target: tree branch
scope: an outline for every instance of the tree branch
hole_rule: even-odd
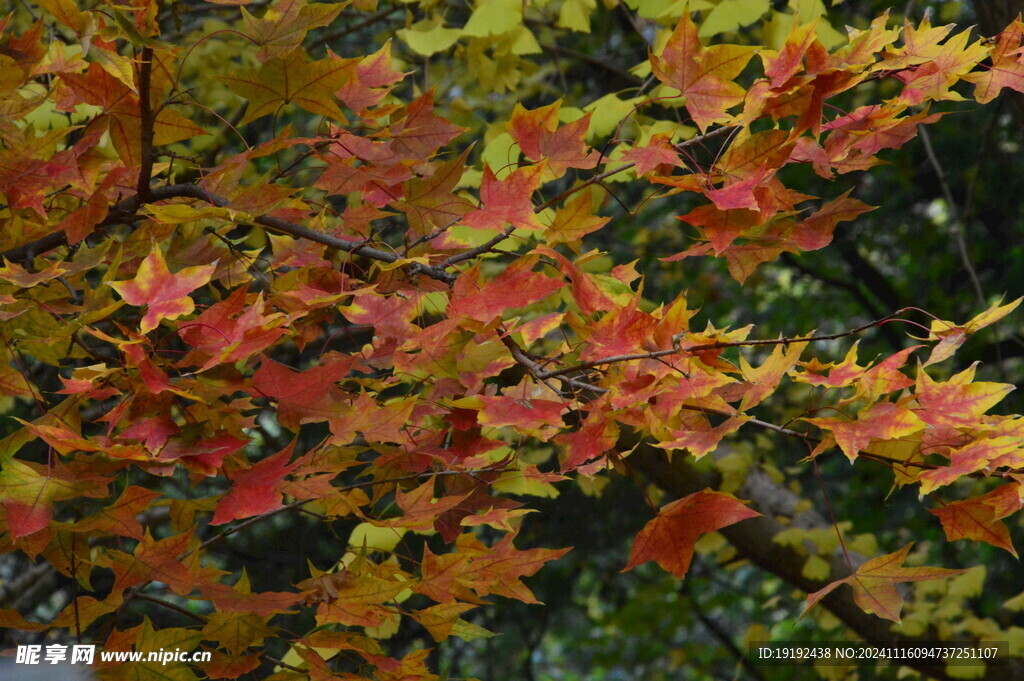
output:
[[[958,253],[966,271],[976,297],[982,308],[987,307],[985,296],[977,273],[970,258],[964,234],[965,225],[957,204],[953,196],[943,168],[932,146],[929,134],[925,126],[918,124],[918,133],[930,164],[936,176],[947,205],[948,216]]]
[[[272,216],[263,215],[253,218],[254,222],[275,231],[328,246],[337,250],[359,255],[382,262],[393,263],[401,259],[399,255],[369,246],[364,242],[351,242]],[[154,188],[146,201],[138,194],[115,205],[106,219],[99,224],[98,228],[122,222],[135,217],[138,210],[146,203],[175,198],[193,198],[221,207],[229,205],[231,201],[194,184],[176,184]],[[0,257],[9,261],[29,259],[67,243],[65,232],[58,232],[2,253]],[[407,268],[411,275],[421,274],[449,285],[455,281],[456,275],[448,272],[442,267],[412,263]]]
[[[788,515],[781,510],[800,508],[799,497],[774,482],[764,473],[753,470],[737,495],[750,500],[751,507],[765,514],[719,530],[741,555],[756,566],[806,593],[811,593],[849,574],[849,568],[841,557],[836,555],[829,557],[831,576],[825,580],[810,579],[802,573],[807,557],[791,546],[775,542],[775,537],[787,527],[775,519],[776,515]],[[715,488],[722,482],[718,474],[698,472],[684,457],[667,457],[655,448],[641,444],[628,459],[635,468],[645,474],[654,484],[677,497],[683,497],[709,487]],[[933,629],[917,637],[906,636],[894,631],[890,622],[866,613],[854,602],[851,589],[838,588],[824,598],[820,603],[858,636],[865,640],[882,643],[911,644],[941,640]],[[1011,659],[1011,667],[989,668],[983,678],[993,681],[1014,678],[1024,678],[1024,662]],[[940,681],[953,681],[942,664],[930,664],[923,660],[906,660],[903,664]],[[826,528],[830,524],[813,511],[792,514],[791,526]]]
[[[584,362],[565,368],[540,372],[537,377],[542,379],[558,377],[566,374],[585,371],[599,366],[636,360],[653,359],[681,353],[691,353],[735,347],[746,347],[788,345],[796,343],[834,340],[857,334],[863,331],[883,324],[895,318],[908,309],[902,309],[881,318],[846,331],[830,334],[797,338],[764,339],[709,343],[683,347],[675,347],[643,353],[625,354]]]
[[[571,187],[535,207],[534,213],[538,214],[560,203],[569,197],[588,187],[596,184],[600,185],[606,179],[636,166],[634,162],[629,162],[622,165],[590,177],[579,184]],[[510,225],[503,232],[477,247],[451,257],[441,263],[441,267],[446,268],[473,258],[488,252],[511,235],[515,228]],[[675,145],[675,149],[680,150],[696,145],[734,130],[736,126],[726,126],[705,134],[696,136]]]

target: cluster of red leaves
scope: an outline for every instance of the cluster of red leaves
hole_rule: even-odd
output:
[[[462,180],[470,153],[441,155],[462,130],[436,113],[432,92],[403,103],[388,95],[404,76],[392,66],[388,47],[362,58],[310,57],[301,46],[306,33],[333,20],[339,8],[280,0],[261,17],[240,13],[257,65],[216,75],[248,103],[240,126],[297,107],[323,120],[323,135],[297,138],[287,131],[209,167],[170,168],[158,150],[208,132],[185,115],[187,54],[160,41],[156,1],[83,12],[68,1],[41,3],[81,50],[43,41],[43,21],[18,34],[4,27],[0,87],[0,191],[4,191],[0,392],[35,410],[0,445],[0,548],[43,560],[90,592],[94,573],[113,574],[112,590],[78,597],[49,623],[28,622],[14,610],[0,611],[0,625],[26,629],[87,628],[109,620],[107,647],[168,648],[211,643],[219,657],[203,671],[212,678],[235,678],[261,664],[266,637],[286,637],[305,667],[279,666],[274,678],[352,679],[332,668],[327,649],[356,660],[380,679],[432,679],[421,652],[389,658],[371,632],[407,616],[437,638],[474,635],[462,616],[494,595],[536,602],[522,581],[565,550],[515,548],[513,542],[524,510],[503,491],[545,490],[562,475],[519,461],[517,447],[534,440],[557,443],[561,473],[600,471],[627,428],[665,449],[704,456],[727,435],[754,421],[749,412],[788,379],[827,390],[842,415],[802,419],[822,434],[815,456],[837,446],[849,458],[885,459],[899,480],[931,492],[966,475],[1020,470],[1022,419],[986,414],[1010,386],[973,381],[973,368],[942,381],[904,369],[915,348],[860,366],[855,349],[840,364],[801,359],[814,338],[749,341],[749,330],[692,329],[684,297],[651,310],[641,304],[638,273],[629,265],[598,274],[564,245],[607,226],[586,189],[612,174],[631,172],[671,191],[701,194],[708,202],[679,219],[696,231],[695,246],[669,260],[712,254],[723,257],[738,280],[778,254],[825,247],[837,225],[870,209],[846,193],[807,212],[798,206],[813,200],[782,183],[785,166],[809,163],[822,178],[869,168],[935,118],[922,105],[960,97],[952,87],[966,79],[982,103],[1005,87],[1024,91],[1018,20],[990,46],[925,25],[892,31],[881,18],[832,54],[816,40],[813,27],[796,25],[779,52],[727,45],[702,47],[692,20],[685,17],[650,67],[704,134],[681,142],[661,134],[606,159],[587,147],[588,117],[561,124],[558,105],[512,111],[507,129],[528,161],[513,169],[483,167],[478,195]],[[417,554],[355,542],[337,565],[316,567],[289,592],[253,592],[247,576],[228,578],[208,557],[228,535],[298,507],[330,522],[426,535]],[[725,493],[706,491],[666,505],[637,538],[629,568],[651,559],[682,577],[699,536],[755,514]],[[1001,520],[1022,506],[1015,480],[987,496],[936,509],[951,539],[970,536],[1013,550]],[[177,597],[207,604],[201,628],[114,627],[127,604],[158,582]],[[868,562],[849,581],[866,611],[896,618],[900,608],[893,582],[938,577],[940,572],[898,569],[906,550]],[[823,113],[828,99],[882,76],[904,83],[900,96],[831,119]],[[946,359],[967,336],[1011,311],[998,305],[966,325],[933,324],[931,363]],[[24,121],[43,103],[72,115],[93,106],[84,125],[38,131]],[[314,608],[317,630],[295,637],[273,626],[275,615]],[[179,472],[207,496],[177,498],[157,490]],[[306,165],[302,185],[287,168],[268,174],[266,159],[287,153]],[[55,367],[64,387],[47,395],[28,365]],[[267,420],[295,439],[264,458]],[[404,246],[388,245],[375,235],[381,223],[406,225]],[[743,86],[735,81],[757,54],[764,74]],[[758,344],[771,347],[760,362],[729,351]],[[691,155],[714,139],[721,147],[709,164]],[[325,435],[313,445],[304,435],[313,425]],[[573,185],[568,170],[592,171]],[[540,190],[563,191],[538,205]]]

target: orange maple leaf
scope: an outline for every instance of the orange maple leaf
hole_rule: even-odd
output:
[[[731,116],[726,113],[728,109],[742,102],[746,93],[744,88],[732,81],[744,68],[755,52],[753,47],[734,45],[718,45],[705,49],[700,42],[696,26],[687,12],[683,17],[660,55],[651,55],[650,60],[653,74],[665,84],[678,90],[686,97],[686,107],[697,126],[704,132],[712,123],[731,121]]]
[[[853,420],[842,417],[833,417],[804,419],[809,423],[830,431],[841,449],[852,463],[860,452],[868,446],[872,439],[880,439],[889,440],[904,437],[925,428],[926,424],[910,409],[890,402],[879,402],[864,410]]]
[[[941,579],[957,575],[967,571],[962,569],[949,569],[929,567],[901,568],[913,544],[909,544],[898,551],[871,559],[862,565],[850,576],[833,582],[820,590],[808,595],[805,614],[834,589],[843,584],[849,584],[853,589],[855,603],[867,613],[898,622],[903,599],[896,587],[897,583]]]
[[[600,155],[595,152],[588,152],[585,137],[589,126],[590,114],[559,127],[558,113],[562,102],[558,102],[529,111],[517,103],[511,117],[508,130],[527,158],[536,161],[546,160],[548,176],[552,178],[561,176],[567,168],[593,168],[597,163]]]
[[[1024,92],[1024,58],[1021,54],[1021,42],[1024,35],[1024,23],[1019,14],[1017,19],[999,35],[999,40],[990,53],[992,64],[986,71],[963,75],[963,79],[976,85],[974,97],[981,105],[994,99],[1005,86],[1020,92]]]
[[[985,542],[1006,550],[1016,557],[1018,555],[1013,545],[1008,528],[1001,520],[1024,506],[1020,496],[1020,485],[1016,482],[1002,485],[988,493],[977,498],[953,502],[936,509],[929,509],[929,513],[939,517],[948,540],[971,539]]]

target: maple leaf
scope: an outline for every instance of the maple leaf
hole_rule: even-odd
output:
[[[951,25],[932,27],[927,15],[916,28],[907,21],[902,32],[903,47],[885,50],[880,63],[876,66],[874,70],[898,70],[929,62],[942,54],[944,49],[940,43],[950,34],[954,27]]]
[[[924,428],[926,424],[910,408],[889,402],[879,402],[868,407],[853,420],[839,417],[813,418],[804,420],[809,423],[830,431],[841,449],[852,463],[861,451],[865,450],[872,439],[890,440],[908,436]]]
[[[537,218],[533,209],[532,194],[538,187],[543,169],[542,163],[513,170],[504,180],[498,180],[489,165],[484,168],[480,194],[482,206],[464,216],[462,223],[473,228],[502,229],[508,223],[517,228],[543,230],[544,226]]]
[[[964,80],[976,84],[974,98],[982,104],[992,101],[1004,88],[1008,87],[1019,92],[1024,92],[1024,63],[1021,59],[1021,43],[1024,36],[1024,21],[1018,16],[1016,20],[999,34],[997,42],[990,52],[991,66],[980,72],[969,73],[963,76]]]
[[[904,389],[915,384],[914,381],[899,370],[906,362],[909,357],[919,346],[911,346],[895,353],[876,365],[863,372],[858,379],[856,395],[853,399],[866,398],[871,401],[877,400],[882,395]]]
[[[169,270],[160,248],[154,244],[153,250],[141,263],[134,279],[108,282],[110,286],[116,290],[127,303],[136,306],[147,305],[147,310],[140,324],[140,331],[145,334],[156,328],[162,319],[175,319],[194,311],[194,303],[188,294],[209,282],[216,269],[216,264],[188,267],[172,274]]]
[[[417,531],[421,531],[430,529],[439,515],[447,512],[462,503],[469,495],[446,495],[435,499],[434,492],[435,485],[433,480],[428,480],[421,485],[407,492],[399,488],[395,493],[395,502],[403,512],[402,518],[388,521],[386,527],[405,528]]]
[[[458,578],[472,588],[482,597],[491,593],[533,604],[539,603],[529,589],[520,580],[536,573],[545,563],[558,558],[569,552],[572,548],[554,549],[539,549],[519,550],[512,544],[516,533],[509,533],[487,550],[477,551]]]
[[[298,462],[288,464],[296,443],[292,442],[282,450],[258,462],[251,467],[235,473],[232,480],[232,488],[218,503],[213,517],[210,521],[210,525],[220,525],[232,520],[245,518],[270,512],[283,506],[280,488],[284,481],[284,477],[298,466]]]
[[[982,496],[972,499],[953,502],[928,511],[940,519],[945,534],[950,541],[961,539],[972,539],[985,542],[1008,551],[1016,558],[1018,556],[1011,539],[1009,530],[1002,519],[1021,509],[1024,504],[1020,496],[1020,484],[1010,483],[1001,486]]]
[[[586,192],[580,192],[563,206],[557,210],[551,224],[545,232],[544,237],[545,242],[552,247],[562,243],[569,244],[574,251],[579,252],[579,241],[585,236],[602,228],[609,222],[611,218],[595,215],[592,208],[593,202],[591,195]]]
[[[581,427],[575,432],[562,434],[556,437],[555,442],[565,449],[566,455],[561,464],[561,472],[567,472],[573,470],[592,460],[596,459],[615,447],[619,431],[617,424],[614,420],[607,419],[609,409],[605,405],[600,408],[591,410]]]
[[[397,155],[415,159],[429,158],[439,149],[460,134],[464,129],[451,123],[434,112],[434,92],[430,91],[411,102],[404,110],[393,115],[394,121],[389,127],[392,139],[388,148]]]
[[[857,340],[847,353],[842,362],[823,364],[815,358],[807,362],[802,362],[798,365],[804,370],[800,373],[790,372],[791,377],[796,381],[816,385],[822,385],[832,388],[841,388],[852,384],[863,375],[865,368],[857,364],[857,355],[859,342]],[[828,370],[828,376],[824,375],[824,370]]]
[[[283,106],[293,103],[314,114],[324,116],[334,121],[345,123],[345,115],[335,102],[334,94],[350,77],[346,62],[329,52],[326,58],[312,62],[301,47],[297,47],[282,57],[274,57],[261,64],[258,68],[238,71],[232,75],[216,77],[249,102],[240,126],[266,115],[276,114]]]
[[[510,426],[520,429],[531,430],[546,427],[557,427],[562,425],[562,413],[565,408],[565,402],[531,397],[521,397],[510,394],[496,396],[480,396],[475,398],[481,405],[478,418],[482,425],[498,426]]]
[[[695,413],[685,415],[682,420],[686,422],[684,428],[676,429],[669,429],[668,435],[672,439],[655,443],[656,447],[669,450],[680,449],[687,449],[695,459],[699,459],[716,449],[723,438],[739,429],[751,417],[743,416],[730,417],[716,426],[712,426],[702,414]]]
[[[668,133],[660,133],[652,136],[646,144],[633,147],[623,154],[622,160],[635,163],[637,174],[641,176],[645,175],[659,166],[665,165],[670,166],[679,166],[683,165],[679,154],[672,143],[672,136]]]
[[[817,23],[803,24],[793,20],[783,48],[778,51],[764,50],[759,53],[764,65],[764,71],[772,88],[780,88],[790,80],[801,68],[804,57],[813,44],[817,42],[817,38],[815,28]]]
[[[628,354],[643,351],[658,322],[648,313],[633,306],[621,306],[613,309],[596,323],[591,325],[588,342],[579,358],[585,361],[597,360],[604,357]]]
[[[453,224],[473,208],[472,204],[466,199],[454,193],[456,187],[463,174],[470,149],[466,149],[462,153],[437,167],[429,177],[410,178],[404,186],[405,201],[399,205],[398,209],[405,213],[409,221],[411,233],[417,236],[423,236],[438,228],[446,228]]]
[[[219,651],[211,651],[212,655],[210,661],[204,664],[201,668],[210,679],[236,679],[258,668],[261,662],[260,656],[256,654],[235,656],[225,654]]]
[[[902,567],[912,546],[910,543],[896,552],[877,557],[864,563],[850,576],[833,582],[820,590],[808,595],[805,614],[823,598],[842,584],[848,584],[852,587],[855,602],[865,612],[899,623],[903,600],[895,584],[909,582],[942,579],[964,573],[966,570],[947,569],[930,567]]]
[[[570,279],[573,299],[582,311],[586,314],[614,309],[616,305],[611,296],[599,284],[597,278],[585,272],[559,252],[546,246],[537,246],[535,252],[551,258],[557,263],[559,267]]]
[[[593,168],[599,160],[599,153],[587,151],[585,139],[591,115],[587,114],[572,122],[559,127],[559,113],[561,105],[560,101],[532,110],[527,110],[517,103],[512,113],[508,129],[526,157],[535,161],[546,161],[546,178],[551,179],[559,177],[569,168]]]
[[[206,625],[202,628],[203,640],[218,641],[234,655],[239,655],[249,647],[261,645],[265,639],[276,635],[261,616],[251,612],[217,612],[209,614]]]
[[[939,425],[944,423],[966,425],[983,414],[1014,389],[1014,385],[988,382],[973,382],[977,363],[941,383],[933,380],[924,370],[919,371],[916,384],[916,395],[921,407],[917,411],[919,417],[930,424]]]
[[[995,304],[985,311],[976,316],[962,326],[941,320],[931,320],[929,340],[939,339],[939,343],[934,347],[928,359],[922,366],[926,367],[946,359],[952,355],[966,340],[967,336],[998,321],[1016,309],[1024,298],[1019,298],[1005,305]]]
[[[774,391],[783,376],[794,368],[807,345],[806,341],[775,345],[771,354],[759,367],[752,367],[747,361],[745,357],[740,357],[740,366],[744,379],[750,383],[750,387],[745,391],[739,410],[744,411],[758,404]]]
[[[997,466],[996,462],[1002,457],[1017,452],[1021,445],[1020,439],[1012,436],[996,436],[979,438],[953,451],[950,456],[950,465],[923,471],[916,478],[921,484],[921,494],[927,494],[942,486],[949,485],[962,477],[984,469],[988,470]]]
[[[187,531],[158,540],[154,539],[148,530],[131,555],[114,549],[110,553],[110,560],[115,576],[115,589],[120,590],[152,580],[164,582],[178,595],[184,596],[190,593],[199,585],[214,578],[223,572],[210,568],[201,568],[196,559],[198,554],[193,553],[185,562],[177,558],[187,552],[193,540],[194,528]]]
[[[987,51],[983,44],[979,41],[967,46],[970,31],[964,31],[937,49],[927,49],[922,46],[916,46],[920,53],[913,58],[920,59],[922,54],[936,52],[922,64],[898,72],[896,77],[906,85],[898,100],[902,103],[917,105],[927,100],[935,101],[948,100],[960,101],[964,98],[952,88],[962,79],[970,80],[972,69],[987,56]],[[931,29],[937,31],[942,29]]]
[[[639,565],[653,560],[677,578],[684,577],[690,565],[696,540],[703,534],[715,531],[746,519],[762,515],[748,507],[730,494],[705,489],[672,502],[659,509],[657,516],[646,524],[634,541],[629,562],[623,571],[628,571]]]
[[[758,226],[761,222],[759,214],[755,211],[743,209],[724,210],[713,204],[698,207],[677,219],[700,229],[702,239],[708,242],[713,249],[716,256],[722,255],[733,243],[736,239],[752,228]],[[671,256],[665,260],[672,261],[679,256]]]
[[[790,132],[782,130],[772,129],[750,134],[740,131],[712,168],[713,175],[726,178],[726,185],[759,177],[763,179],[769,171],[778,169],[787,164],[795,145]]]
[[[392,599],[409,587],[407,582],[383,578],[370,574],[359,574],[346,569],[336,573],[322,573],[313,570],[313,576],[295,585],[307,593],[306,604],[318,603],[317,620],[320,625],[329,622],[356,626],[373,627],[380,626],[389,616],[388,609],[380,605]]]
[[[426,628],[436,642],[440,642],[450,636],[461,615],[466,612],[475,608],[475,605],[468,603],[440,603],[411,613],[414,619]]]
[[[143,527],[136,517],[144,510],[152,505],[161,495],[155,491],[132,485],[125,488],[116,502],[109,506],[103,508],[95,514],[75,523],[77,531],[101,531],[142,541],[144,534]]]
[[[445,477],[442,482],[444,495],[459,495],[464,497],[459,504],[443,513],[436,515],[434,526],[445,542],[453,542],[462,535],[462,520],[481,509],[514,509],[520,507],[521,503],[509,499],[492,496],[489,484],[498,476],[493,473]]]
[[[199,585],[200,591],[205,598],[212,600],[219,612],[249,612],[267,618],[277,613],[293,612],[293,608],[301,598],[301,594],[285,592],[253,592],[247,572],[243,566],[240,577],[233,587],[217,582],[204,582]]]
[[[13,538],[23,537],[39,532],[48,526],[53,516],[53,506],[56,501],[82,496],[106,496],[106,491],[103,479],[79,480],[61,465],[47,467],[10,458],[4,460],[0,475],[0,492],[6,512],[6,526]]]
[[[549,296],[563,287],[566,282],[532,271],[537,258],[524,258],[512,264],[493,281],[479,282],[479,268],[475,267],[464,275],[456,282],[450,301],[450,310],[453,315],[464,315],[483,322],[489,322],[507,310],[524,307]]]
[[[659,80],[686,96],[686,107],[698,127],[704,132],[712,123],[726,123],[732,121],[726,110],[744,101],[745,89],[731,80],[741,72],[755,52],[754,48],[735,45],[718,45],[704,49],[700,43],[697,28],[687,12],[682,18],[660,55],[651,55],[650,59],[652,71]]]
[[[308,31],[328,24],[342,11],[342,6],[319,3],[307,4],[305,0],[278,0],[269,6],[261,17],[257,18],[252,15],[243,7],[241,11],[243,25],[250,38],[262,46],[257,53],[257,58],[261,63],[275,57],[282,57],[301,44]]]
[[[334,385],[348,374],[351,366],[350,358],[333,355],[322,359],[316,366],[304,371],[297,371],[268,358],[263,361],[253,376],[253,387],[262,395],[276,399],[278,404],[278,418],[283,426],[295,430],[301,422],[320,421],[325,420],[338,412],[342,403],[341,391]]]
[[[832,241],[833,233],[838,223],[852,220],[865,213],[875,209],[859,200],[849,198],[849,194],[853,190],[849,190],[839,197],[831,201],[793,227],[789,237],[789,242],[803,251],[810,251],[817,250],[826,246]]]
[[[182,339],[197,350],[198,360],[205,360],[199,370],[203,371],[220,364],[230,364],[250,357],[271,345],[287,332],[282,328],[286,321],[285,315],[277,313],[266,314],[262,292],[254,300],[248,303],[247,291],[243,288],[238,288],[226,299],[208,308],[188,324],[179,325],[178,332]],[[183,358],[182,364],[192,361],[192,357]]]

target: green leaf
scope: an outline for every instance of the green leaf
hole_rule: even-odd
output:
[[[425,19],[414,24],[407,29],[402,29],[397,32],[400,38],[412,49],[420,55],[429,56],[447,50],[456,42],[463,32],[458,29],[444,27],[443,22],[438,19]]]
[[[472,14],[462,31],[464,35],[475,37],[484,37],[494,35],[501,35],[511,31],[522,23],[522,3],[518,0],[482,0]]]
[[[720,4],[708,13],[701,25],[697,34],[701,37],[709,37],[725,32],[735,31],[740,28],[754,23],[766,12],[770,9],[770,0],[723,0]]]

